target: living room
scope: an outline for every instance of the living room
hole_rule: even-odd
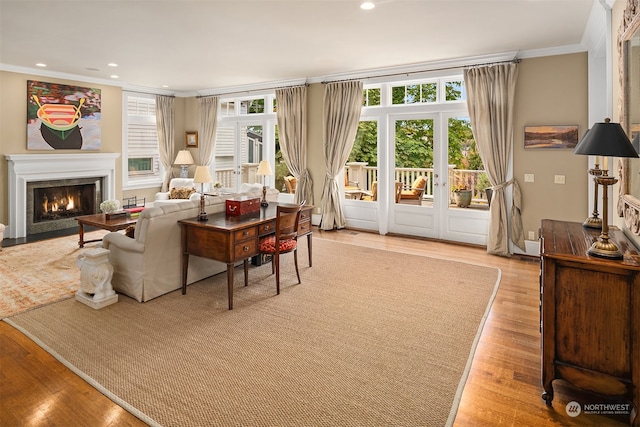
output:
[[[589,27],[595,32],[584,36],[584,44],[518,52],[520,60],[514,108],[512,174],[522,190],[522,219],[527,255],[537,256],[539,244],[537,239],[541,221],[546,218],[580,222],[592,212],[593,188],[587,172],[594,158],[572,154],[572,150],[534,150],[525,148],[524,127],[532,125],[577,125],[581,137],[595,123],[611,115],[614,122],[620,120],[617,105],[620,89],[618,81],[618,53],[615,47],[618,29],[626,4],[623,0],[612,2],[610,34],[601,33],[608,12],[604,6],[594,2],[596,24]],[[123,96],[131,87],[67,74],[50,73],[2,64],[0,68],[0,107],[2,111],[0,131],[0,154],[3,158],[0,164],[0,175],[7,177],[8,169],[5,154],[52,154],[52,152],[28,150],[25,118],[27,81],[36,80],[68,85],[97,87],[102,92],[102,138],[99,153],[123,153]],[[323,80],[331,81],[324,73],[308,77],[308,169],[313,181],[314,225],[318,223],[323,192],[322,185],[326,174],[323,150]],[[175,95],[175,111],[174,136],[177,147],[182,148],[185,133],[199,128],[199,94],[180,92]],[[130,189],[123,185],[123,164],[117,161],[115,172],[115,197],[121,200],[132,196],[152,201],[160,186]],[[518,299],[518,271],[521,267],[527,281],[537,281],[537,265],[518,264],[505,260],[504,268],[509,270],[513,298]],[[9,224],[9,189],[5,179],[0,187],[0,223]],[[619,197],[614,186],[610,214],[611,223],[624,228],[624,220],[614,212]],[[381,68],[372,73],[370,69],[361,73],[362,77],[384,75],[392,68]],[[266,84],[257,90],[252,84],[245,87],[249,93],[253,87],[256,93],[272,91],[276,86]],[[219,88],[219,94],[242,93],[243,87]],[[434,73],[435,65],[425,63],[422,76]],[[189,149],[197,165],[199,161],[198,149]],[[395,244],[413,247],[410,239]],[[455,258],[455,250],[450,245],[447,254]],[[554,182],[556,176],[564,176],[563,184]],[[536,307],[519,307],[524,310],[535,311]],[[524,179],[529,175],[535,176],[534,182]],[[179,174],[179,167],[174,165],[174,175]],[[469,422],[474,418],[463,410]],[[461,254],[469,249],[460,245]],[[66,149],[57,154],[70,154]],[[462,66],[454,68],[461,73]],[[333,77],[339,81],[338,72]],[[195,167],[189,169],[192,176]],[[484,259],[479,262],[493,263]]]

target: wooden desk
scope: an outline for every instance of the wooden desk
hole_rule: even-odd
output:
[[[233,307],[234,266],[237,262],[243,261],[246,287],[248,283],[248,260],[252,257],[258,255],[259,238],[275,232],[277,203],[270,203],[268,207],[260,209],[260,213],[255,215],[237,216],[227,216],[225,212],[209,216],[208,222],[200,222],[195,218],[177,221],[181,225],[182,244],[182,294],[186,294],[189,255],[193,255],[213,259],[227,264],[228,299],[230,311]],[[304,206],[301,212],[298,229],[298,237],[307,236],[308,248],[309,266],[312,267],[312,239],[311,216],[313,206]]]
[[[100,241],[103,239],[84,240],[84,227],[85,225],[114,232],[125,229],[131,225],[136,224],[138,218],[132,218],[128,216],[114,219],[106,219],[105,214],[95,214],[93,215],[79,216],[74,218],[78,222],[79,230],[79,247],[83,248],[85,243]]]
[[[577,388],[630,401],[636,408],[640,407],[640,254],[619,229],[611,227],[610,236],[624,254],[624,260],[612,260],[588,256],[586,252],[599,235],[599,230],[583,228],[580,223],[548,220],[543,220],[540,237],[541,265],[540,288],[541,296],[542,372],[543,399],[550,406],[554,397],[552,382],[556,379],[564,379]],[[634,426],[640,425],[640,417],[632,421]]]

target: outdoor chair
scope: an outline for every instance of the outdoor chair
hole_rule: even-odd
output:
[[[399,193],[398,198],[398,203],[408,202],[420,204],[424,194],[426,187],[427,181],[425,176],[421,175],[415,179],[411,186],[407,188],[403,188]]]

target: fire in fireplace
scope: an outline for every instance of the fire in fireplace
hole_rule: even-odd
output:
[[[60,230],[77,226],[77,222],[73,218],[79,216],[97,213],[99,205],[102,201],[103,187],[103,178],[79,178],[75,179],[30,182],[27,186],[27,234],[34,234],[47,231]]]
[[[95,212],[95,184],[82,184],[84,185],[61,186],[49,188],[36,188],[34,196],[34,223],[51,220],[55,220],[63,218],[71,218],[77,216],[91,214]]]

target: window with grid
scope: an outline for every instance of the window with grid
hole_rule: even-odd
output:
[[[159,157],[158,140],[156,125],[156,111],[155,96],[139,94],[125,94],[125,127],[125,134],[123,140],[123,168],[126,172],[124,175],[125,185],[132,185],[151,184],[161,180],[162,174]]]

